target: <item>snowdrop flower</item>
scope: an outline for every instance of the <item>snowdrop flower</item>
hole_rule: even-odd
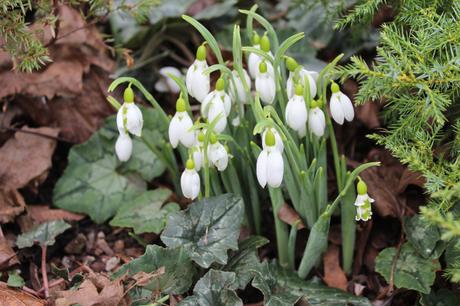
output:
[[[124,162],[129,160],[132,153],[133,146],[132,141],[130,137],[127,133],[123,132],[122,132],[117,139],[115,146],[116,155],[120,161]]]
[[[255,79],[258,71],[258,66],[260,62],[260,56],[254,53],[250,53],[248,59],[248,68],[250,76],[254,79]],[[253,47],[257,49],[260,49],[260,36],[256,33],[258,32],[254,32],[252,40],[253,40]]]
[[[367,193],[367,186],[363,180],[359,177],[358,176],[359,181],[357,185],[357,192],[358,194],[354,204],[357,208],[357,212],[355,218],[356,221],[362,220],[363,221],[367,221],[371,219],[372,213],[371,205],[374,201]]]
[[[258,181],[263,189],[267,185],[273,188],[276,188],[280,186],[282,182],[284,173],[284,163],[283,158],[281,152],[277,149],[276,144],[276,139],[274,135],[271,130],[267,130],[267,133],[263,137],[262,141],[264,145],[264,148],[259,155],[257,161],[256,168],[256,172]]]
[[[116,120],[118,129],[120,134],[125,133],[130,133],[136,136],[140,137],[142,132],[143,122],[143,118],[142,113],[138,106],[134,102],[134,91],[129,87],[124,90],[124,102],[118,111]]]
[[[313,100],[311,104],[311,108],[309,114],[308,120],[309,124],[309,128],[312,132],[312,133],[318,137],[324,136],[324,132],[326,124],[325,120],[325,116],[323,112],[320,108],[319,101]]]
[[[281,137],[277,130],[274,128],[266,128],[262,134],[262,139],[266,139],[268,132],[272,133],[274,135],[275,139],[275,145],[276,149],[282,153],[284,149],[284,145]],[[264,141],[262,141],[262,146],[264,150],[268,148],[267,147]]]
[[[344,119],[348,121],[352,121],[354,117],[354,110],[353,105],[351,101],[348,96],[347,96],[341,92],[339,86],[333,81],[331,88],[332,94],[330,100],[330,109],[331,115],[335,122],[341,125],[344,123]]]
[[[223,171],[227,168],[228,162],[229,156],[228,158],[228,153],[224,146],[220,143],[217,140],[216,134],[212,134],[210,137],[210,143],[208,147],[207,154],[210,164],[214,166],[219,170],[217,171]]]
[[[176,83],[169,75],[171,75],[175,76],[179,78],[182,78],[182,74],[178,68],[170,66],[167,66],[162,68],[159,71],[160,77],[158,81],[154,84],[155,89],[159,92],[171,92],[176,94],[180,92],[180,88],[179,87]]]
[[[245,104],[248,103],[248,98],[249,98],[245,90],[245,88],[241,79],[237,71],[233,70],[232,75],[233,73],[233,78],[235,85],[233,85],[233,82],[230,82],[229,87],[229,91],[231,99],[233,102],[237,102],[239,100],[240,102]],[[248,88],[252,87],[251,86],[251,81],[249,76],[245,69],[241,70],[243,71],[244,81]]]
[[[176,113],[173,117],[169,125],[168,133],[170,142],[173,148],[176,148],[179,142],[185,146],[189,148],[195,144],[195,131],[192,130],[193,124],[192,120],[186,111],[185,102],[182,98],[179,98],[176,103]]]
[[[262,61],[259,66],[259,72],[257,75],[255,82],[255,87],[260,96],[261,101],[265,104],[272,104],[274,101],[276,93],[276,83],[273,74],[268,73],[266,61]]]
[[[256,79],[259,72],[259,67],[260,63],[265,59],[259,55],[254,53],[250,53],[248,59],[248,67],[250,76],[254,79]],[[256,32],[253,37],[253,41],[258,41],[258,43],[254,44],[254,48],[259,49],[265,52],[273,59],[273,55],[270,50],[270,42],[266,34],[260,39]],[[268,73],[274,77],[274,70],[272,65],[268,62],[267,67]]]
[[[228,94],[225,93],[224,88],[224,81],[221,77],[216,83],[216,89],[207,95],[203,102],[201,106],[201,112],[203,117],[208,119],[209,122],[211,122],[219,116],[219,118],[214,128],[215,132],[222,133],[227,125],[227,118],[230,113],[231,107],[231,100]]]
[[[198,49],[196,55],[196,59],[192,65],[189,68],[186,75],[186,85],[188,93],[193,97],[199,101],[202,102],[209,92],[210,90],[210,78],[209,74],[204,74],[203,72],[208,66],[206,60],[206,49],[204,45],[201,45]]]
[[[192,159],[188,159],[186,163],[186,168],[181,176],[181,187],[183,195],[187,198],[191,199],[191,200],[195,199],[198,195],[200,191],[200,178],[195,168],[194,163]]]
[[[302,137],[306,135],[306,126],[308,115],[304,97],[303,96],[303,85],[298,84],[295,91],[295,95],[291,98],[289,100],[286,107],[285,117],[287,125],[299,133],[300,136]]]
[[[191,148],[192,154],[192,158],[194,162],[196,171],[199,171],[204,163],[203,144],[204,146],[204,133],[200,132],[197,137],[195,145]]]
[[[309,71],[304,68],[302,68],[296,72],[299,65],[292,57],[288,57],[286,61],[286,65],[289,71],[289,76],[287,82],[287,93],[289,98],[293,97],[295,93],[295,79],[297,78],[299,79],[298,84],[304,85],[306,78],[309,84],[310,90],[310,95],[312,99],[316,96],[317,90],[316,84],[316,80],[318,76],[318,73],[314,71]]]

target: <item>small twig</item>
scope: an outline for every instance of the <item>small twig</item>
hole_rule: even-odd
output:
[[[47,298],[49,297],[49,293],[48,280],[46,268],[46,255],[47,247],[46,245],[42,245],[41,248],[42,252],[41,253],[41,268],[42,272],[43,286],[46,299]]]
[[[24,286],[20,288],[22,289],[22,290],[33,295],[38,297],[42,297],[42,295],[38,292],[26,286]]]
[[[0,226],[0,239],[4,239],[4,236],[1,225]]]

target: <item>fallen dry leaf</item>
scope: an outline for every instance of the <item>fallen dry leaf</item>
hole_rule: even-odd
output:
[[[406,168],[402,174],[400,180],[399,179],[398,193],[403,193],[409,185],[413,185],[417,186],[423,189],[426,182],[426,179],[424,178],[420,172],[414,172]]]
[[[79,221],[86,217],[80,214],[74,213],[60,209],[52,209],[47,205],[29,205],[27,208],[27,214],[34,222],[38,223],[42,223],[50,221],[58,220],[62,219],[68,221]]]
[[[56,140],[52,138],[58,135],[58,129],[45,127],[37,128],[22,127],[21,131],[16,132],[13,137],[6,142],[0,149],[0,162],[2,166],[0,169],[0,188],[7,189],[18,189],[24,187],[31,181],[38,178],[44,179],[43,174],[47,172],[51,167],[51,158],[56,146]]]
[[[330,287],[337,288],[346,291],[348,282],[345,274],[340,266],[340,251],[339,247],[334,245],[330,245],[323,258],[324,270],[324,274],[323,281]]]
[[[115,69],[114,61],[110,58],[108,49],[95,25],[88,25],[77,10],[61,5],[59,9],[59,25],[58,36],[56,40],[52,40],[49,27],[44,28],[42,40],[49,45],[49,52],[53,62],[43,69],[33,73],[24,73],[11,70],[12,61],[0,53],[0,57],[3,61],[0,66],[0,98],[15,96],[12,102],[20,107],[22,111],[35,121],[39,126],[56,126],[60,128],[60,136],[71,142],[84,142],[102,123],[103,119],[114,111],[105,99],[106,89],[110,81],[108,75]],[[42,25],[32,25],[32,27],[39,27]]]
[[[370,129],[375,129],[380,127],[381,126],[378,114],[380,110],[381,106],[379,103],[375,102],[368,102],[364,104],[359,106],[356,106],[355,111],[356,109],[356,117],[365,125]]]
[[[5,270],[14,265],[19,263],[18,258],[17,260],[16,254],[11,247],[8,242],[4,237],[0,237],[0,270]]]
[[[5,283],[0,283],[0,306],[42,306],[46,305],[46,301],[37,298],[21,290],[11,289]]]
[[[25,203],[23,198],[21,194],[17,190],[13,189],[8,190],[4,189],[0,189],[0,224],[7,223],[13,221],[15,217],[23,212],[25,208]]]
[[[295,222],[299,222],[297,224],[297,229],[301,229],[305,228],[305,226],[302,221],[301,218],[294,209],[289,206],[288,204],[284,203],[280,209],[278,213],[278,217],[284,222],[292,226]]]

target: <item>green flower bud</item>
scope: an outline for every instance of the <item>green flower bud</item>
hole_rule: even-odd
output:
[[[126,88],[124,92],[124,102],[129,103],[135,102],[134,101],[134,93],[131,87],[130,86]]]
[[[359,177],[359,182],[357,184],[357,191],[359,195],[362,195],[367,194],[367,186],[365,182],[360,178]]]
[[[304,91],[304,89],[302,85],[301,84],[297,84],[295,88],[295,95],[302,96]]]
[[[206,58],[206,48],[203,43],[201,46],[200,44],[200,48],[199,46],[196,53],[196,59],[201,60],[199,61],[204,61]]]
[[[268,37],[267,34],[264,34],[262,38],[260,40],[260,46],[261,50],[265,52],[269,52],[270,50],[270,42]]]
[[[210,143],[213,144],[217,143],[217,137],[213,132],[210,136]]]
[[[338,84],[333,81],[332,80],[331,89],[332,93],[336,93],[340,91],[340,88]]]
[[[223,78],[221,77],[217,80],[216,85],[216,90],[221,91],[223,91],[225,87],[225,83]]]
[[[321,96],[317,101],[317,105],[320,109],[323,105],[323,99],[322,101]]]
[[[179,112],[184,112],[186,111],[186,107],[185,102],[182,98],[179,98],[176,102],[176,111]]]
[[[294,72],[297,68],[299,65],[295,59],[291,57],[287,57],[286,60],[286,64],[287,68],[290,72]]]
[[[266,134],[265,137],[265,144],[268,146],[274,146],[276,141],[275,140],[275,136],[273,132],[269,129],[268,129]]]
[[[203,142],[205,137],[204,133],[202,132],[201,131],[198,135],[198,141]]]
[[[267,69],[267,65],[265,61],[262,61],[259,65],[259,69],[260,73],[266,73],[268,68]]]
[[[310,105],[310,109],[311,107],[312,109],[318,107],[318,101],[316,100],[312,100]]]
[[[260,42],[260,37],[256,31],[255,30],[252,37],[252,41],[253,45],[258,45]]]
[[[193,168],[195,167],[193,159],[189,158],[186,163],[186,168],[189,170],[195,169]]]

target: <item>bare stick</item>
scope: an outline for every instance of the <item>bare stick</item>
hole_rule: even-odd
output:
[[[42,251],[41,256],[41,268],[42,272],[43,286],[46,299],[47,298],[49,297],[49,291],[47,274],[46,267],[46,255],[47,247],[46,245],[42,245],[41,248]]]

